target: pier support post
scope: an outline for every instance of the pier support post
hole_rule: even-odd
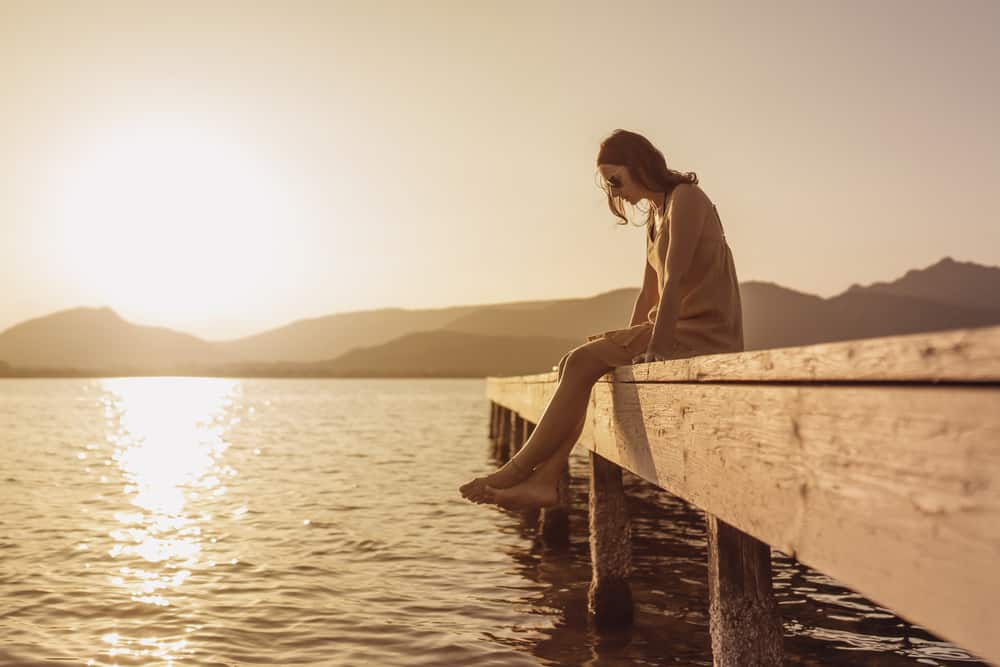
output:
[[[513,456],[523,443],[522,437],[523,425],[524,421],[520,414],[514,411],[510,411],[509,417],[508,442],[505,455],[500,460],[505,463]]]
[[[781,618],[772,590],[771,556],[769,545],[758,540],[711,515],[706,515],[708,546],[709,605],[711,640],[715,667],[773,667],[782,665],[783,655]]]
[[[557,485],[557,505],[541,509],[541,534],[546,544],[559,547],[568,547],[570,542],[570,515],[571,503],[569,486],[570,482],[569,466],[566,467]]]
[[[614,463],[591,451],[590,456],[591,467],[589,497],[589,536],[592,567],[592,580],[589,588],[588,608],[595,616],[595,622],[598,627],[612,627],[630,624],[633,619],[633,600],[628,580],[631,570],[631,551],[630,526],[622,480],[622,470]]]
[[[498,414],[499,406],[496,402],[491,401],[490,404],[489,431],[489,437],[494,440],[497,436]]]
[[[511,439],[510,456],[513,456],[516,451],[524,444],[524,429],[525,419],[518,413],[512,411],[511,420]]]
[[[522,418],[519,423],[519,427],[515,435],[512,457],[517,453],[527,440],[534,429],[534,424]],[[535,508],[523,510],[522,516],[527,524],[533,526],[537,526],[539,518],[539,510]]]
[[[510,453],[511,427],[511,421],[513,417],[513,412],[505,407],[501,407],[499,414],[498,434],[496,442],[495,453],[498,460],[502,462],[509,460]]]

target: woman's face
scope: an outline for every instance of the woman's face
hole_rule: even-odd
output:
[[[598,169],[604,190],[634,205],[642,198],[637,190],[637,184],[632,178],[627,167],[620,165],[599,164]]]

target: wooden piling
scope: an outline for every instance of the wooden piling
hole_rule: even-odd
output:
[[[536,424],[526,419],[523,419],[523,428],[521,444],[523,445],[528,439],[534,431]]]
[[[525,420],[518,412],[511,412],[511,439],[510,456],[512,457],[520,448],[524,441],[524,426]]]
[[[570,517],[571,503],[569,487],[570,483],[569,466],[566,467],[557,485],[557,504],[543,509],[541,513],[541,522],[540,531],[544,540],[547,545],[564,548],[569,546],[570,540]]]
[[[628,578],[631,570],[631,545],[630,526],[622,480],[622,468],[592,451],[590,455],[589,526],[589,536],[592,567],[592,578],[588,595],[588,608],[595,617],[595,624],[599,627],[612,627],[630,624],[633,619],[633,602]]]
[[[770,546],[723,522],[713,515],[706,515],[707,530],[710,627],[714,667],[773,667],[782,665],[783,654],[781,617],[772,590],[771,556]]]
[[[497,458],[500,462],[505,462],[509,460],[510,452],[510,443],[512,435],[511,430],[511,422],[514,414],[509,408],[501,408],[499,416],[499,432],[497,440],[497,445],[495,450]]]
[[[541,511],[537,508],[531,508],[523,511],[523,519],[530,525],[535,526],[539,526]],[[535,428],[536,424],[524,418],[522,435],[521,446],[526,442],[533,432]]]
[[[770,589],[768,544],[989,662],[1000,664],[1000,634],[995,631],[995,606],[1000,594],[1000,577],[994,576],[1000,536],[1000,325],[766,350],[706,355],[617,369],[595,385],[581,442],[591,451],[590,524],[593,573],[589,605],[599,624],[630,619],[628,528],[620,474],[610,476],[608,466],[618,466],[700,508],[708,517],[711,626],[716,665],[781,664],[781,628]],[[533,420],[540,419],[558,384],[557,372],[486,380],[488,398]]]
[[[498,419],[497,417],[500,406],[495,402],[491,401],[490,404],[489,429],[489,436],[491,439],[495,439],[497,435],[497,427]]]

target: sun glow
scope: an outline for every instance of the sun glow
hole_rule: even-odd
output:
[[[214,378],[111,378],[98,381],[106,424],[105,437],[109,455],[100,482],[115,478],[114,486],[123,490],[107,529],[107,558],[94,561],[106,569],[106,583],[130,602],[157,608],[179,606],[179,612],[196,627],[197,605],[190,606],[190,587],[206,584],[221,552],[223,525],[215,517],[232,515],[239,521],[247,508],[231,498],[227,488],[239,475],[227,462],[230,427],[238,423],[244,388],[239,381]],[[185,639],[176,635],[148,636],[157,628],[126,624],[102,636],[107,656],[125,656],[131,660],[158,658],[168,664],[192,654]],[[106,664],[93,660],[88,664]]]
[[[214,499],[226,493],[225,479],[237,473],[221,461],[227,447],[225,415],[240,387],[237,381],[216,379],[168,378],[116,378],[100,381],[106,392],[106,412],[117,426],[106,438],[115,448],[112,458],[120,469],[125,482],[125,490],[136,510],[118,512],[115,517],[119,524],[111,533],[116,545],[109,551],[112,557],[137,557],[148,564],[163,564],[172,568],[159,576],[146,577],[143,569],[132,570],[134,593],[149,594],[165,586],[177,587],[189,573],[185,568],[197,566],[201,549],[201,525],[206,519],[203,499]],[[189,506],[192,502],[203,509],[193,512]]]
[[[211,130],[171,119],[146,118],[142,122],[118,125],[77,151],[51,183],[51,203],[61,252],[57,256],[66,280],[73,282],[94,305],[111,305],[135,316],[146,316],[155,321],[175,322],[226,315],[238,316],[258,302],[259,290],[273,289],[275,279],[293,282],[297,268],[295,245],[300,242],[288,227],[297,214],[296,199],[276,168],[259,150],[239,140],[232,132]]]

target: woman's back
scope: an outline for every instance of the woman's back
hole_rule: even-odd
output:
[[[676,339],[680,347],[702,354],[742,351],[744,347],[741,301],[734,260],[724,233],[724,229],[716,207],[698,185],[684,184],[677,186],[672,194],[660,230],[647,235],[647,258],[657,274],[657,296],[647,318],[650,324],[655,322],[665,274],[665,266],[674,196],[679,188],[691,188],[704,200],[702,228],[689,269],[680,279],[680,310],[676,324]]]

